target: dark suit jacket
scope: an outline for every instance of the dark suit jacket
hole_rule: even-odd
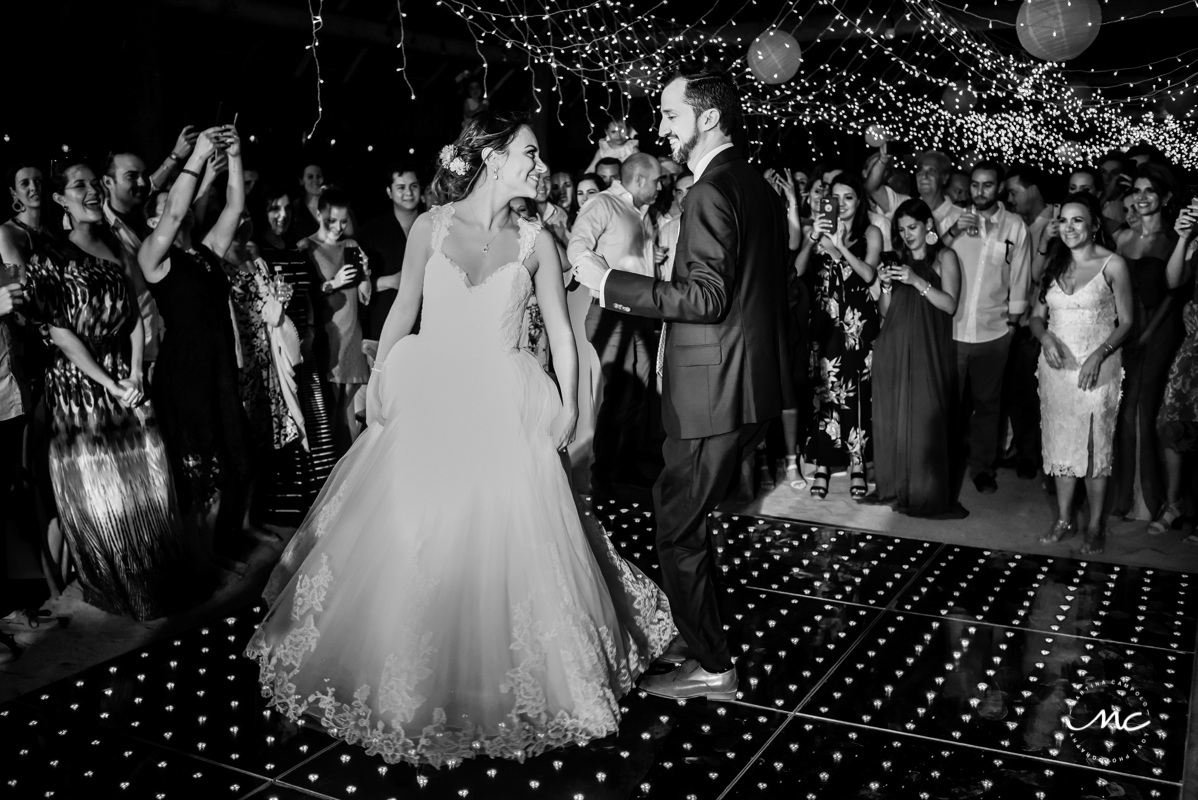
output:
[[[686,197],[671,282],[616,270],[608,273],[603,291],[604,307],[668,322],[663,383],[663,421],[666,433],[677,439],[694,439],[732,432],[743,425],[780,416],[782,406],[781,367],[789,362],[782,323],[786,310],[785,268],[788,255],[785,210],[779,197],[734,147],[717,153]]]

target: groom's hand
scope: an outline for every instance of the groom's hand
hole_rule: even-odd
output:
[[[605,259],[596,253],[589,251],[580,256],[575,265],[575,271],[574,276],[577,281],[592,291],[598,292],[604,277],[609,268]]]

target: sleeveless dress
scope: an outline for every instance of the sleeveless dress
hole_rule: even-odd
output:
[[[532,251],[540,225],[521,220],[520,255],[476,285],[444,253],[442,244],[454,217],[453,206],[432,208],[431,255],[425,269],[421,333],[401,338],[387,357],[381,376],[380,423],[369,425],[337,467],[273,573],[265,593],[270,610],[245,651],[259,662],[262,694],[289,719],[314,716],[332,736],[363,747],[387,761],[452,766],[477,755],[518,759],[616,733],[620,714],[618,700],[676,634],[665,595],[653,582],[618,556],[602,528],[572,492],[548,430],[561,405],[556,387],[531,354],[517,347],[532,281],[523,263]]]
[[[956,391],[956,365],[952,331],[952,316],[933,306],[911,286],[895,282],[886,316],[874,346],[872,412],[878,500],[893,504],[897,511],[914,516],[965,516],[958,503],[952,473],[952,422]],[[895,253],[883,253],[883,262],[906,263],[912,272],[939,290],[942,281],[928,260],[901,261]]]
[[[876,303],[870,294],[868,284],[844,261],[837,263],[820,250],[812,255],[816,265],[810,329],[811,343],[811,369],[814,385],[814,412],[806,460],[822,467],[841,468],[873,461],[871,371],[873,343],[879,329],[879,317]],[[859,258],[866,257],[867,238],[863,236],[849,248]]]
[[[1117,325],[1117,311],[1113,292],[1105,279],[1105,262],[1103,268],[1085,285],[1067,295],[1055,281],[1048,289],[1045,297],[1049,312],[1048,330],[1062,342],[1065,350],[1065,362],[1061,369],[1050,368],[1042,352],[1039,360],[1038,373],[1042,420],[1044,474],[1056,476],[1085,477],[1090,473],[1090,434],[1093,438],[1093,476],[1109,476],[1112,470],[1114,438],[1123,378],[1122,352],[1118,349],[1102,362],[1096,388],[1082,391],[1077,384],[1081,367],[1090,354],[1099,349]]]
[[[145,620],[160,618],[195,601],[198,585],[192,550],[180,529],[168,459],[150,402],[127,409],[55,347],[46,379],[46,400],[50,421],[49,470],[60,521],[75,560],[84,600],[106,611]],[[69,244],[40,247],[28,264],[28,282],[33,316],[39,323],[71,330],[85,343],[98,365],[118,380],[129,375],[129,339],[139,312],[121,267],[90,255]]]

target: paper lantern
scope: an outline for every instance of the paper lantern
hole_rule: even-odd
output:
[[[864,135],[866,143],[869,147],[878,148],[891,139],[887,132],[879,125],[875,123],[869,126]]]
[[[780,84],[790,80],[798,71],[801,61],[801,52],[798,42],[791,34],[775,29],[770,29],[760,35],[751,43],[747,55],[749,67],[757,78],[766,84]]]
[[[965,114],[973,110],[977,103],[978,97],[976,93],[966,81],[957,81],[946,87],[942,95],[942,105],[952,113]]]
[[[1056,62],[1074,59],[1082,53],[1095,41],[1102,23],[1101,11],[1098,0],[1025,0],[1017,13],[1016,28],[1018,37],[1023,47],[1032,55],[1042,60]]]

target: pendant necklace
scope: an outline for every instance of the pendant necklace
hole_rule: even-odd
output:
[[[501,226],[499,230],[494,234],[488,242],[483,245],[481,249],[483,253],[489,252],[489,246],[504,228]],[[473,204],[468,198],[466,201],[475,217],[475,219],[481,221],[474,209]]]

